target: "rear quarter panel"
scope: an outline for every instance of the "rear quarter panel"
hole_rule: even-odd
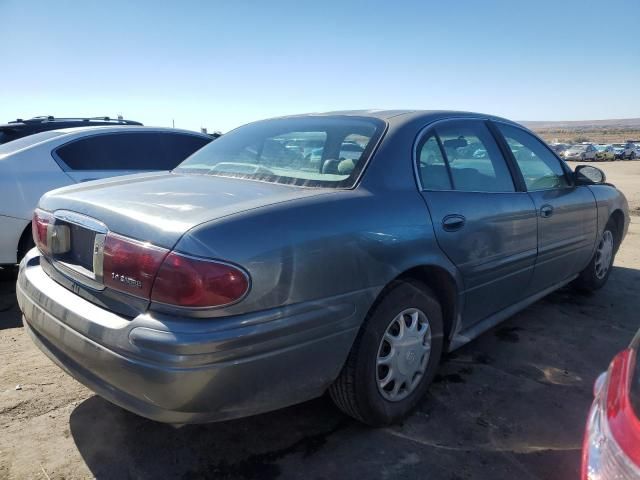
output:
[[[176,245],[176,250],[198,256],[221,259],[241,265],[249,272],[253,283],[250,292],[242,302],[216,313],[222,315],[261,310],[284,305],[316,300],[330,302],[332,297],[344,294],[354,294],[354,307],[358,310],[355,321],[360,322],[382,288],[403,272],[417,265],[437,265],[443,267],[458,281],[456,270],[442,254],[436,244],[428,211],[417,191],[407,190],[374,194],[363,188],[349,191],[340,191],[333,194],[307,198],[256,209],[201,225],[188,232]]]
[[[22,219],[29,220],[41,196],[50,190],[68,185],[73,183],[72,179],[63,172],[51,156],[49,144],[33,148],[19,151],[0,160],[0,190],[3,200],[0,204],[0,214]]]
[[[73,182],[66,174],[62,172],[51,156],[49,146],[43,146],[19,151],[0,159],[0,218],[0,263],[5,264],[16,263],[18,244],[23,233],[29,227],[33,211],[37,205],[41,196],[52,189],[68,185]]]

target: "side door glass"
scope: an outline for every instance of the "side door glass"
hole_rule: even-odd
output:
[[[559,161],[550,150],[534,137],[519,128],[504,124],[497,124],[498,128],[503,135],[514,157],[523,176],[528,191],[553,189],[566,187],[570,185],[567,179],[566,174]]]
[[[501,192],[514,192],[515,188],[510,172],[502,155],[485,124],[481,122],[462,122],[448,123],[436,127],[436,131],[444,150],[449,165],[453,187],[457,191],[494,193]]]
[[[162,133],[158,132],[156,145],[164,150],[163,155],[158,154],[158,165],[151,164],[151,169],[171,170],[176,167],[189,156],[193,153],[209,143],[212,139],[203,138],[199,136],[180,133]],[[159,162],[161,159],[164,163],[162,166]]]
[[[155,132],[150,132],[128,133],[108,133],[95,135],[77,140],[62,146],[56,150],[55,154],[64,163],[67,174],[77,181],[85,181],[141,171],[169,169],[167,159],[167,150],[162,141],[162,134]]]

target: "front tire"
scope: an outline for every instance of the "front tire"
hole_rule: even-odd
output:
[[[574,286],[583,291],[594,291],[603,287],[606,283],[610,275],[618,245],[618,234],[616,224],[611,218],[605,227],[596,247],[596,250],[590,262],[584,270],[580,273],[578,278],[574,282]]]
[[[370,312],[354,343],[348,358],[340,374],[329,390],[332,400],[344,413],[371,426],[382,426],[398,422],[411,412],[426,392],[436,372],[443,350],[443,331],[442,310],[436,297],[426,285],[416,281],[398,281],[393,284]]]

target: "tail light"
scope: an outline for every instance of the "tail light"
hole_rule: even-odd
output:
[[[248,275],[238,268],[222,262],[200,259],[171,252],[165,259],[157,275],[151,295],[151,301],[184,307],[198,308],[228,305],[241,299],[247,292],[249,288],[249,280]]]
[[[582,480],[636,480],[640,479],[640,421],[630,401],[630,388],[634,370],[636,351],[628,348],[616,356],[611,364],[606,380],[598,391],[588,419],[583,448],[582,467]]]
[[[36,209],[33,214],[32,225],[32,234],[35,245],[45,254],[50,252],[47,239],[48,227],[53,224],[54,218],[53,214],[40,209]]]
[[[148,299],[150,295],[154,279],[158,270],[169,250],[111,233],[107,233],[104,244],[102,270],[103,282],[105,286],[137,296]]]
[[[37,208],[34,212],[32,222],[32,233],[35,244],[41,252],[47,255],[54,253],[63,253],[69,250],[70,246],[70,235],[68,225],[55,224],[55,216],[51,213]]]
[[[191,308],[216,307],[236,302],[245,295],[249,287],[249,278],[242,270],[229,264],[186,256],[169,250],[108,232],[104,242],[103,265],[102,277],[105,286],[156,302],[174,306]]]

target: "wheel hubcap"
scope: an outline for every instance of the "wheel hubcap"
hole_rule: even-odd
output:
[[[420,309],[410,308],[403,311],[392,320],[387,328],[378,348],[377,363],[377,383],[380,394],[389,401],[401,401],[414,391],[422,379],[427,366],[431,349],[431,329],[427,317]]]
[[[596,278],[601,279],[605,277],[611,265],[613,256],[614,244],[613,235],[611,231],[605,230],[596,250],[595,269]]]

